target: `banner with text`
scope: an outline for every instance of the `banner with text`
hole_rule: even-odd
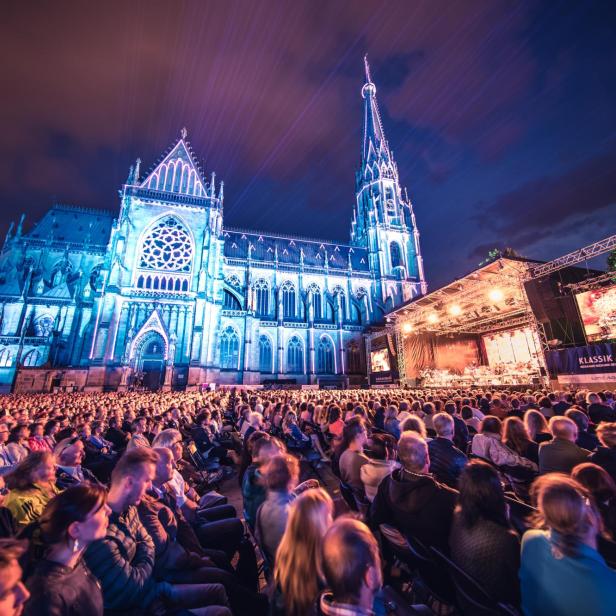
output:
[[[616,382],[616,345],[609,343],[596,344],[551,351],[547,352],[547,361],[549,372],[557,377],[559,382],[580,384],[589,383]]]

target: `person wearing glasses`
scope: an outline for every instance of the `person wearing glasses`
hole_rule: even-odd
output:
[[[82,465],[85,455],[83,442],[77,437],[62,440],[56,447],[54,452],[56,459],[57,466],[56,471],[56,484],[59,489],[63,489],[81,484],[86,481],[96,484],[100,484],[93,473]]]

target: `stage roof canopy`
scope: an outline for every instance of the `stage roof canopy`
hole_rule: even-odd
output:
[[[403,334],[422,333],[431,332],[437,334],[480,334],[524,326],[533,323],[533,316],[524,288],[524,280],[528,275],[528,269],[538,262],[520,259],[503,257],[477,269],[466,276],[409,303],[388,314],[386,318],[389,324],[399,326]]]

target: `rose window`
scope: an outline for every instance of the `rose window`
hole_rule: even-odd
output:
[[[193,246],[189,235],[184,226],[176,219],[171,216],[162,220],[154,226],[144,241],[141,255],[140,268],[179,272],[190,272],[193,253]]]

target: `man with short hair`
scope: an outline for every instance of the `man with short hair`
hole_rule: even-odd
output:
[[[0,616],[17,616],[22,613],[23,607],[31,595],[21,580],[23,572],[19,563],[19,559],[24,553],[27,547],[27,542],[11,539],[0,539]]]
[[[587,395],[588,414],[592,422],[597,425],[603,421],[610,422],[616,421],[616,411],[610,407],[604,404],[599,394],[592,392]]]
[[[447,552],[449,532],[456,500],[456,492],[447,486],[439,483],[429,474],[430,460],[427,443],[421,436],[411,431],[404,431],[401,436],[398,446],[398,455],[403,468],[394,471],[382,480],[370,509],[370,521],[374,528],[384,523],[393,526],[408,537],[414,537],[427,546],[433,545]]]
[[[453,444],[454,432],[454,424],[453,417],[446,413],[439,413],[433,417],[433,423],[437,436],[428,443],[428,447],[430,460],[430,471],[435,477],[439,481],[446,484],[454,489],[457,485],[458,478],[462,470],[468,461],[467,456]]]
[[[64,439],[57,444],[54,450],[57,465],[56,470],[56,484],[59,489],[63,490],[69,487],[81,484],[82,482],[87,481],[98,484],[99,482],[92,472],[81,465],[85,455],[83,442],[77,438],[73,439]]]
[[[228,605],[225,589],[219,585],[212,589],[209,585],[172,585],[166,582],[158,582],[152,577],[155,560],[155,549],[153,541],[139,519],[137,508],[149,488],[154,477],[158,456],[152,449],[138,448],[123,454],[112,472],[107,504],[111,509],[106,537],[89,545],[85,552],[85,560],[88,567],[101,583],[105,610],[129,611],[138,609],[153,611],[156,604],[162,602],[189,607],[199,607],[212,603],[222,606]],[[211,609],[211,614],[230,615],[229,611],[224,607]]]
[[[589,419],[587,415],[584,411],[577,409],[569,409],[563,414],[568,418],[572,420],[576,425],[578,430],[578,434],[576,442],[578,446],[591,451],[595,450],[599,444],[599,440],[594,434],[589,431]]]
[[[452,417],[454,424],[454,431],[453,442],[458,449],[465,452],[469,441],[469,434],[468,429],[465,423],[457,414],[457,408],[455,402],[451,400],[446,402],[443,410]]]
[[[569,474],[576,465],[586,461],[591,452],[576,445],[578,433],[576,424],[570,418],[557,416],[550,419],[549,427],[554,439],[548,442],[541,443],[539,447],[539,474],[558,472]]]
[[[381,563],[378,546],[375,538],[366,525],[356,519],[340,518],[330,526],[323,539],[323,572],[329,589],[320,597],[320,611],[325,616],[367,616],[373,613],[372,608],[375,595],[382,587]]]

